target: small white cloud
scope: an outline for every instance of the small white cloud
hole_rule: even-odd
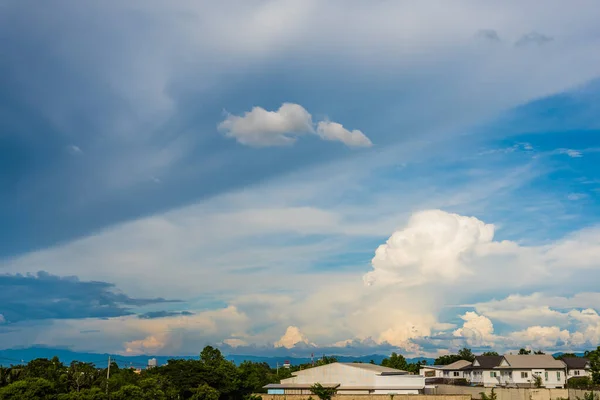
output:
[[[573,158],[578,158],[583,157],[583,155],[580,151],[572,149],[559,149],[556,151],[560,154],[565,154]]]
[[[143,354],[154,353],[164,347],[168,341],[168,337],[164,335],[150,335],[143,339],[130,341],[124,344],[126,350],[124,351],[128,354]]]
[[[572,201],[576,201],[581,200],[587,197],[587,195],[583,193],[570,193],[567,197],[568,200]]]
[[[298,327],[294,326],[289,326],[286,331],[284,335],[276,342],[274,344],[275,347],[283,347],[289,349],[293,348],[296,345],[300,343],[309,344],[308,340],[300,331]]]
[[[241,144],[254,147],[285,146],[295,143],[297,137],[307,133],[318,134],[322,139],[332,141],[339,141],[351,147],[367,147],[372,145],[371,141],[359,130],[349,131],[337,122],[323,121],[319,122],[316,131],[310,113],[301,105],[290,103],[285,103],[276,111],[268,111],[260,107],[256,107],[240,116],[228,114],[225,120],[218,125],[218,129],[228,137],[233,137]]]
[[[67,148],[66,149],[69,154],[75,156],[83,154],[83,152],[80,147],[77,146],[72,144],[72,145],[67,146]]]
[[[237,338],[231,338],[223,340],[223,343],[229,346],[234,348],[243,346],[247,346],[248,344],[247,342],[241,339]]]
[[[2,324],[6,323],[6,320],[4,316],[2,315],[4,314],[0,314],[0,324]]]
[[[291,103],[285,103],[276,111],[268,111],[261,107],[254,107],[251,111],[247,112],[242,116],[238,116],[229,114],[224,121],[219,124],[218,129],[224,132],[226,136],[235,138],[239,143],[250,146],[259,147],[288,145],[294,143],[296,139],[295,135],[312,132],[314,131],[311,114],[300,105]]]
[[[318,135],[325,140],[334,141],[339,141],[350,147],[368,147],[372,146],[372,142],[359,130],[350,131],[343,127],[343,125],[338,123],[326,121],[322,121],[318,123],[317,130]]]

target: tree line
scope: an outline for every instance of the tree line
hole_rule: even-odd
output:
[[[94,364],[74,361],[65,366],[56,356],[52,359],[35,359],[26,364],[0,368],[0,400],[153,400],[260,400],[252,395],[265,392],[264,386],[292,376],[295,371],[336,362],[336,357],[323,357],[315,362],[282,368],[272,368],[267,363],[244,361],[239,366],[227,360],[218,349],[208,346],[202,350],[198,359],[171,359],[164,365],[136,372],[133,368],[121,368],[114,362],[105,368],[98,368]],[[402,354],[392,353],[380,365],[417,373],[422,366],[427,364],[425,359],[410,364]],[[592,366],[592,377],[585,382],[580,378],[573,378],[582,388],[600,384],[600,346],[596,349],[585,354]],[[473,361],[475,356],[470,349],[464,348],[457,353],[438,357],[434,365],[446,365],[459,360]],[[530,354],[529,350],[522,349],[521,354]],[[482,355],[497,355],[497,353],[489,352]],[[576,355],[564,353],[561,357]]]

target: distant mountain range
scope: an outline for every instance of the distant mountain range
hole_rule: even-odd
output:
[[[170,359],[197,359],[199,355],[187,356],[155,356],[149,355],[129,356],[79,352],[75,352],[67,349],[40,347],[31,347],[29,348],[0,350],[0,365],[5,366],[12,364],[16,364],[25,363],[33,359],[40,358],[50,358],[57,356],[63,363],[68,364],[74,360],[85,362],[91,362],[100,367],[107,364],[109,356],[122,367],[130,366],[141,368],[146,366],[150,358],[156,358],[159,365],[165,364]],[[294,357],[265,357],[253,355],[238,355],[230,354],[225,357],[234,363],[239,364],[244,361],[265,362],[274,368],[278,365],[282,366],[285,361],[289,361],[293,365],[303,364],[312,362],[310,358]],[[378,354],[359,356],[355,357],[349,356],[334,356],[341,362],[360,362],[369,363],[372,359],[376,364],[380,364],[382,360],[389,356]],[[416,362],[420,360],[426,360],[428,364],[432,364],[435,360],[431,358],[408,358],[407,362]],[[315,356],[315,361],[319,358]]]
[[[5,366],[13,364],[25,363],[36,358],[50,358],[57,356],[63,363],[68,364],[74,360],[85,362],[91,362],[100,367],[107,364],[109,356],[122,367],[130,366],[141,368],[147,366],[149,358],[156,358],[159,365],[163,365],[170,359],[197,359],[199,355],[181,356],[155,356],[149,355],[127,356],[111,354],[76,352],[66,349],[42,347],[32,347],[28,348],[0,350],[0,365]],[[267,362],[271,367],[282,366],[286,360],[293,365],[311,363],[311,357],[300,357],[241,355],[228,354],[225,358],[239,365],[242,361]],[[379,365],[387,355],[372,354],[363,356],[334,356],[341,362],[361,362],[368,363],[372,361]],[[429,365],[434,364],[434,358],[406,358],[409,363],[426,360]],[[553,353],[555,357],[564,353]],[[577,356],[583,356],[583,353],[576,353]]]

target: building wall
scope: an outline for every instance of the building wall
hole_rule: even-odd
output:
[[[465,378],[470,376],[470,374],[466,373],[466,375],[464,371],[442,370],[442,377],[445,379],[465,379]]]
[[[297,376],[281,380],[281,384],[310,384],[319,383],[324,384],[339,383],[341,387],[369,387],[382,388],[378,393],[403,393],[401,394],[419,393],[419,387],[422,391],[425,385],[425,378],[418,375],[379,375],[375,372],[351,366],[334,363],[319,367],[298,371]],[[295,393],[290,389],[286,389],[284,393]],[[297,394],[305,394],[310,392],[302,391]],[[353,390],[352,393],[365,392]]]
[[[374,393],[381,393],[385,390],[383,393],[394,393],[413,394],[417,394],[425,388],[425,377],[418,375],[382,375],[384,376],[375,375],[375,387],[382,388]],[[399,388],[408,388],[404,390],[399,390]],[[384,389],[386,388],[394,388],[392,389]]]
[[[590,376],[590,372],[584,369],[569,369],[568,372],[568,378],[575,377],[579,377]]]
[[[471,400],[471,396],[462,394],[438,395],[421,395],[423,394],[414,395],[410,394],[406,395],[394,395],[393,398],[387,394],[354,395],[350,394],[345,394],[341,395],[336,395],[333,399],[348,400]],[[307,400],[309,396],[305,395],[279,395],[257,394],[257,396],[261,396],[263,400]],[[533,399],[536,400],[547,400],[545,399]],[[317,398],[313,395],[313,399]]]
[[[443,370],[431,368],[425,367],[424,367],[420,369],[419,374],[419,375],[424,376],[428,378],[439,377],[437,378],[442,377]]]
[[[294,383],[299,384],[310,384],[319,383],[323,384],[330,383],[339,383],[343,386],[375,386],[375,372],[341,364],[334,363],[323,366],[312,368],[293,373],[297,376],[281,380],[282,384]]]
[[[569,390],[565,389],[550,389],[542,388],[538,389],[532,388],[495,388],[494,390],[497,396],[497,400],[554,400],[565,399],[569,397]],[[491,388],[471,387],[448,385],[439,385],[432,391],[439,395],[459,394],[472,396],[473,399],[481,399],[481,392],[487,393],[488,397],[491,393]]]

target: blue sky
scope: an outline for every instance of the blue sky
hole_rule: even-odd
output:
[[[94,2],[85,6],[70,0],[34,8],[9,0],[0,1],[0,34],[4,43],[0,65],[0,241],[0,342],[5,348],[35,345],[68,346],[76,350],[123,353],[192,354],[205,344],[215,344],[232,353],[271,354],[319,350],[351,354],[397,351],[412,355],[435,355],[464,346],[505,351],[527,346],[552,350],[582,350],[600,342],[597,286],[600,249],[600,79],[600,13],[592,1],[554,2],[543,9],[517,1],[487,2],[456,1],[451,8],[441,2],[282,1],[166,2]]]

